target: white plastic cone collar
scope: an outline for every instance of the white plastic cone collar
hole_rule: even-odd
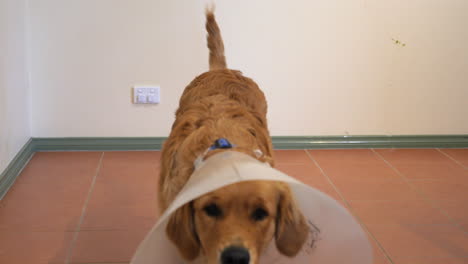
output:
[[[319,191],[304,184],[265,164],[247,155],[233,151],[226,151],[212,156],[198,166],[180,193],[151,230],[139,247],[132,259],[131,264],[179,264],[186,263],[180,256],[176,248],[165,234],[166,225],[170,214],[183,205],[198,197],[222,187],[237,182],[253,180],[269,180],[282,181],[289,184],[303,214],[307,218],[310,228],[310,236],[297,256],[291,258],[281,255],[277,250],[273,242],[260,259],[260,264],[303,264],[310,263],[333,264],[372,264],[372,250],[365,233],[352,215],[337,202]],[[201,258],[192,263],[202,263]]]

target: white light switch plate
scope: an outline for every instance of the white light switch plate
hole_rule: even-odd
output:
[[[134,86],[133,89],[133,103],[138,104],[156,104],[160,103],[160,87],[158,86]]]

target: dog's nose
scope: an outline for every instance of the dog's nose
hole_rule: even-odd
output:
[[[230,247],[225,249],[224,249],[221,255],[221,263],[224,264],[249,264],[250,258],[250,256],[248,250],[244,248],[240,247]]]

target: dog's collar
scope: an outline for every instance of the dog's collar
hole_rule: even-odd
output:
[[[224,138],[220,138],[216,140],[215,140],[213,144],[207,149],[206,149],[202,155],[198,156],[196,160],[194,162],[195,168],[198,168],[203,161],[205,157],[210,151],[218,149],[231,149],[235,147],[236,147],[236,145],[231,143],[228,139]],[[256,148],[253,152],[257,157],[261,157],[263,154],[261,150]]]
[[[222,149],[227,149],[235,147],[236,146],[232,144],[225,138],[220,138],[216,140],[215,140],[214,144],[209,147],[208,152],[209,150]]]

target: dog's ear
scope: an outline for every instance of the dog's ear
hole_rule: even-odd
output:
[[[276,222],[276,234],[275,232],[277,250],[284,255],[291,257],[295,256],[300,250],[308,237],[309,229],[306,223],[305,217],[303,215],[300,211],[293,197],[290,188],[285,186],[280,192],[280,195],[278,205],[278,210]]]
[[[179,251],[183,258],[189,261],[193,260],[199,255],[200,247],[194,224],[194,212],[191,204],[189,203],[176,210],[170,217],[168,223],[166,227],[166,233],[169,238],[177,247]]]

